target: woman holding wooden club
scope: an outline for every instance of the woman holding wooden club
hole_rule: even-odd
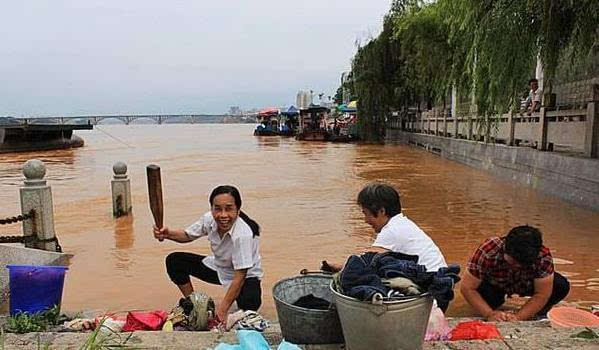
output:
[[[237,301],[238,308],[245,310],[257,310],[261,304],[261,280],[263,273],[261,266],[261,258],[259,252],[259,240],[260,228],[258,224],[241,211],[241,197],[239,192],[235,187],[228,185],[224,185],[214,188],[209,198],[211,210],[186,229],[171,229],[167,227],[158,228],[154,226],[154,237],[160,241],[166,239],[181,243],[187,243],[201,237],[206,236],[209,242],[213,256],[205,256],[183,252],[175,252],[167,256],[166,263],[167,272],[170,278],[178,287],[186,298],[194,291],[189,276],[193,276],[211,284],[219,284],[225,286],[227,290],[223,300],[216,308],[216,315],[220,321],[226,321],[228,312],[233,302]]]

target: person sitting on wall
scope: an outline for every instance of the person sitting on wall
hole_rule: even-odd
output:
[[[364,215],[364,221],[375,230],[377,236],[371,247],[366,251],[381,252],[389,251],[418,256],[418,264],[426,267],[427,272],[436,272],[441,268],[447,266],[444,256],[433,240],[412,221],[402,214],[399,194],[391,185],[374,183],[366,186],[359,192],[357,202],[360,206]],[[336,272],[343,269],[342,265],[324,261],[321,269],[325,271]],[[449,302],[438,305],[444,312],[448,309]]]
[[[529,80],[530,91],[522,107],[521,114],[524,112],[529,116],[534,112],[540,111],[542,98],[542,89],[539,88],[539,84],[537,79],[534,78]]]
[[[552,307],[567,296],[570,286],[566,278],[554,271],[553,259],[550,250],[542,245],[542,234],[538,229],[530,226],[519,226],[511,229],[505,237],[492,237],[487,239],[474,253],[469,261],[467,270],[462,277],[461,292],[468,303],[481,315],[490,321],[510,321],[527,320],[537,317],[544,317]],[[514,313],[496,310],[505,302],[505,298],[517,293],[521,296],[531,296],[527,303]]]

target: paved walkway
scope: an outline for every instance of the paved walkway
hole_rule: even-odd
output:
[[[423,349],[453,349],[503,349],[507,350],[522,349],[599,349],[599,339],[590,340],[570,338],[583,329],[553,329],[546,320],[533,322],[501,323],[497,325],[505,340],[479,341],[437,342],[426,342]],[[200,332],[135,332],[130,335],[127,333],[111,338],[112,344],[121,344],[127,339],[122,348],[153,349],[211,349],[221,342],[236,343],[236,338],[233,332],[222,333]],[[0,349],[78,349],[90,338],[90,333],[31,333],[23,335],[9,334],[4,334],[0,342]],[[281,334],[278,324],[273,324],[264,334],[274,350],[281,341]],[[301,348],[308,350],[330,350],[345,349],[344,345],[306,345]],[[449,324],[453,325],[466,319],[452,319]]]

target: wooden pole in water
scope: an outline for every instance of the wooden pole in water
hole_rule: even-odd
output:
[[[151,164],[146,167],[147,172],[148,192],[149,196],[150,208],[154,218],[155,225],[159,228],[163,228],[163,202],[162,193],[161,178],[160,167],[153,164]]]

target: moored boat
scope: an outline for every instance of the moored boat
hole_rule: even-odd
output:
[[[296,137],[297,140],[316,141],[325,141],[329,140],[331,133],[327,130],[326,123],[326,118],[330,110],[329,108],[317,105],[311,104],[307,109],[300,109],[299,118],[299,131]]]
[[[279,109],[273,107],[269,107],[259,111],[257,116],[259,124],[254,131],[254,136],[277,136],[280,134],[279,129]]]

